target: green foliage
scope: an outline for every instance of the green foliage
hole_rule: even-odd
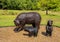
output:
[[[42,10],[47,10],[56,9],[58,7],[59,1],[60,0],[41,0],[37,3],[39,3]]]
[[[0,0],[0,9],[9,9],[22,10],[60,10],[60,0]]]

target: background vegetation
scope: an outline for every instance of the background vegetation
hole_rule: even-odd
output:
[[[60,0],[0,0],[0,9],[8,9],[21,10],[56,10],[54,11],[59,10],[60,10]]]

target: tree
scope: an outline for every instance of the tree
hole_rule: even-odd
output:
[[[11,9],[24,10],[46,10],[46,14],[48,14],[48,10],[60,10],[60,0],[0,0],[0,9]]]
[[[40,5],[41,9],[46,10],[46,15],[48,15],[48,10],[54,9],[57,8],[58,3],[57,2],[59,1],[55,0],[40,0],[39,3],[40,1]]]

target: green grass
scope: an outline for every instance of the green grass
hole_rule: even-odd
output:
[[[14,25],[13,20],[14,20],[16,15],[0,15],[0,26],[13,26]]]
[[[22,12],[31,12],[31,10],[27,11],[29,10],[0,10],[0,26],[14,26],[14,22],[13,22],[17,15]],[[49,19],[53,20],[53,25],[60,27],[60,12],[49,11],[49,15],[47,15],[46,16],[45,11],[43,11],[37,10],[39,11],[35,10],[35,12],[41,13],[40,14],[42,18],[41,24],[46,25],[46,24]],[[34,11],[34,10],[33,9],[33,11]]]

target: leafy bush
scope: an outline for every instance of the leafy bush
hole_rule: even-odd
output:
[[[60,0],[0,0],[0,9],[7,9],[20,10],[42,10],[40,9],[44,10],[48,9],[49,10],[53,9],[54,10],[60,10]]]

